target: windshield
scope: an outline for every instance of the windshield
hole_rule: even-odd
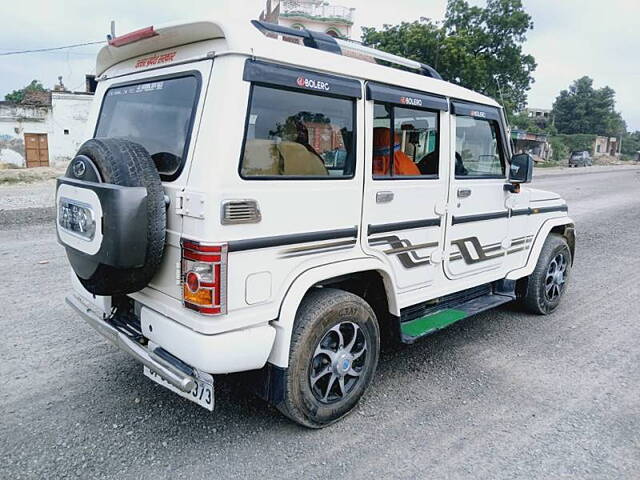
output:
[[[115,137],[124,138],[143,145],[150,154],[164,180],[171,180],[179,174],[185,159],[198,96],[199,82],[195,75],[165,79],[112,88],[106,91],[95,135],[96,138]]]

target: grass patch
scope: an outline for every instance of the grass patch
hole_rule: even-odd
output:
[[[536,163],[534,169],[541,168],[547,168],[562,167],[567,165],[563,165],[559,162],[549,161],[548,162]]]

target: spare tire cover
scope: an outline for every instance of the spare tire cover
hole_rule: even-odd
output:
[[[144,247],[144,263],[140,266],[129,268],[120,268],[102,263],[99,257],[90,255],[65,245],[70,263],[82,285],[91,293],[105,296],[132,293],[138,291],[147,286],[160,265],[164,248],[166,227],[166,209],[160,176],[150,155],[142,145],[120,138],[90,139],[82,145],[67,169],[65,176],[71,179],[93,182],[113,184],[124,187],[144,187],[146,191],[146,226],[144,238],[127,238],[127,242],[144,242],[144,246],[136,243],[136,247]],[[110,218],[104,218],[103,222],[108,223]]]

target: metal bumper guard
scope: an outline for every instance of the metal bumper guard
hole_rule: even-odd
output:
[[[173,386],[184,392],[189,392],[195,387],[195,382],[194,377],[186,373],[170,363],[166,360],[133,340],[109,324],[87,307],[74,295],[66,297],[66,302],[80,314],[84,320],[109,341],[130,355],[141,363],[157,373]]]

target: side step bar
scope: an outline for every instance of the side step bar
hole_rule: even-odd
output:
[[[508,281],[504,280],[457,293],[428,302],[403,309],[400,320],[400,334],[402,343],[411,344],[420,339],[465,318],[512,301],[516,299],[515,288],[515,281]]]

